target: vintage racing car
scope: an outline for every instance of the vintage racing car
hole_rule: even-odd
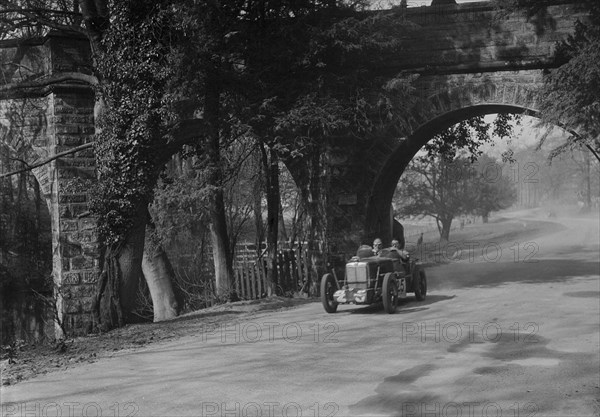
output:
[[[420,264],[406,256],[402,257],[397,250],[384,249],[379,255],[373,256],[371,251],[359,250],[356,256],[346,263],[344,280],[339,282],[334,273],[325,274],[321,280],[321,298],[325,311],[329,313],[335,313],[339,304],[370,304],[382,302],[385,311],[390,314],[395,312],[399,298],[405,298],[408,293],[414,292],[416,299],[420,301],[425,300],[427,289],[427,282],[425,272]]]

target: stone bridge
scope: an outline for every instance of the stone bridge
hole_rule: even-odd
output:
[[[536,114],[536,91],[542,80],[543,71],[551,66],[555,43],[573,32],[576,19],[585,19],[587,12],[578,0],[546,1],[546,6],[530,17],[522,13],[500,15],[488,1],[451,6],[398,9],[396,18],[408,21],[411,28],[405,36],[406,51],[384,70],[420,74],[416,84],[420,100],[408,118],[409,125],[400,137],[383,137],[367,142],[354,139],[333,141],[319,162],[318,173],[320,188],[316,193],[308,193],[309,204],[321,205],[325,215],[319,222],[331,252],[351,252],[360,243],[377,235],[388,241],[392,234],[391,200],[397,183],[403,171],[416,152],[436,133],[468,117],[500,112]],[[94,157],[92,149],[84,147],[94,139],[94,93],[89,84],[81,81],[91,72],[89,50],[85,39],[51,32],[48,36],[19,44],[9,41],[0,42],[0,145],[31,165],[46,158],[80,147],[79,151],[56,159],[33,170],[48,204],[53,230],[53,274],[55,282],[62,290],[59,299],[59,312],[68,332],[74,334],[86,333],[92,326],[91,307],[100,270],[100,258],[95,221],[89,214],[86,195],[68,188],[68,181],[76,176],[94,176]],[[311,166],[306,161],[288,166],[295,178],[305,178],[303,167]],[[300,188],[307,186],[298,180]]]
[[[408,8],[400,17],[416,25],[405,37],[406,50],[396,61],[388,63],[394,71],[402,70],[419,75],[416,85],[420,99],[408,117],[409,125],[402,134],[395,137],[381,137],[369,143],[357,141],[330,148],[327,179],[323,181],[327,185],[328,231],[329,241],[341,251],[351,252],[358,242],[370,243],[377,235],[389,243],[392,236],[391,200],[400,176],[417,151],[437,133],[465,119],[475,116],[504,112],[533,115],[537,112],[537,91],[542,83],[543,72],[553,66],[553,53],[557,42],[572,34],[576,19],[585,21],[587,10],[579,1],[551,1],[530,17],[525,11],[508,15],[499,13],[489,1],[450,6]]]

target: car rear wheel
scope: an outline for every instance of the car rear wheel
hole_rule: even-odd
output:
[[[395,313],[397,307],[398,301],[398,288],[397,281],[395,277],[392,273],[387,273],[384,277],[382,289],[383,301],[384,310],[389,314]]]
[[[421,301],[425,300],[427,292],[427,283],[425,271],[421,267],[416,267],[413,273],[413,284],[415,295],[416,300]]]
[[[337,284],[334,277],[330,274],[325,274],[321,280],[321,298],[323,306],[326,312],[331,313],[335,313],[339,304],[334,300],[333,296],[337,288]]]

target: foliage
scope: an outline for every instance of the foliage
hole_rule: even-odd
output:
[[[554,64],[557,68],[550,70],[545,74],[543,87],[539,94],[540,102],[540,116],[544,125],[549,128],[559,126],[568,129],[573,133],[564,144],[556,147],[550,154],[551,159],[563,152],[584,146],[600,161],[600,92],[600,3],[595,0],[581,0],[581,6],[590,10],[589,15],[585,21],[577,21],[574,33],[565,40],[557,42],[554,57]],[[539,31],[543,31],[547,25],[546,10],[551,2],[535,0],[493,0],[501,18],[509,13],[524,12],[526,17],[536,25]],[[547,135],[540,142],[540,147],[544,142]]]
[[[98,196],[93,202],[92,208],[99,216],[99,231],[105,242],[111,246],[123,241],[139,209],[150,201],[160,170],[160,147],[166,143],[166,136],[179,117],[174,107],[179,98],[178,89],[172,84],[176,82],[180,59],[176,45],[182,34],[177,18],[177,11],[165,1],[151,4],[133,1],[113,4],[111,26],[104,37],[102,52],[97,62],[97,71],[102,81],[98,93],[104,103],[104,112],[98,123],[99,131],[96,136],[97,167],[100,178]]]
[[[590,20],[586,22],[577,22],[575,33],[557,45],[555,57],[559,67],[548,72],[544,79],[544,87],[540,95],[541,99],[540,106],[542,121],[548,125],[562,126],[577,132],[568,139],[566,144],[555,149],[551,156],[555,156],[565,150],[580,146],[586,146],[600,162],[600,8],[600,4],[595,1],[586,2],[591,9]]]
[[[514,181],[503,173],[503,166],[496,161],[484,154],[479,157],[474,167],[476,174],[473,179],[473,190],[476,194],[472,206],[468,212],[482,217],[486,222],[490,213],[496,211],[508,208],[515,203],[517,197],[515,187]]]
[[[461,154],[466,154],[470,161],[474,162],[482,153],[481,147],[489,143],[493,146],[494,140],[501,139],[507,139],[512,135],[514,126],[520,124],[521,119],[520,116],[506,113],[502,113],[497,115],[492,124],[486,122],[483,116],[474,117],[462,121],[450,128],[438,134],[423,147],[429,157],[440,156],[448,161],[452,161]],[[511,153],[505,153],[502,158],[509,158]]]

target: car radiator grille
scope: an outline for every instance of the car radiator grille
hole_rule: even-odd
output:
[[[355,262],[357,263],[346,264],[346,277],[347,283],[349,287],[360,288],[368,288],[368,264],[364,262]]]

